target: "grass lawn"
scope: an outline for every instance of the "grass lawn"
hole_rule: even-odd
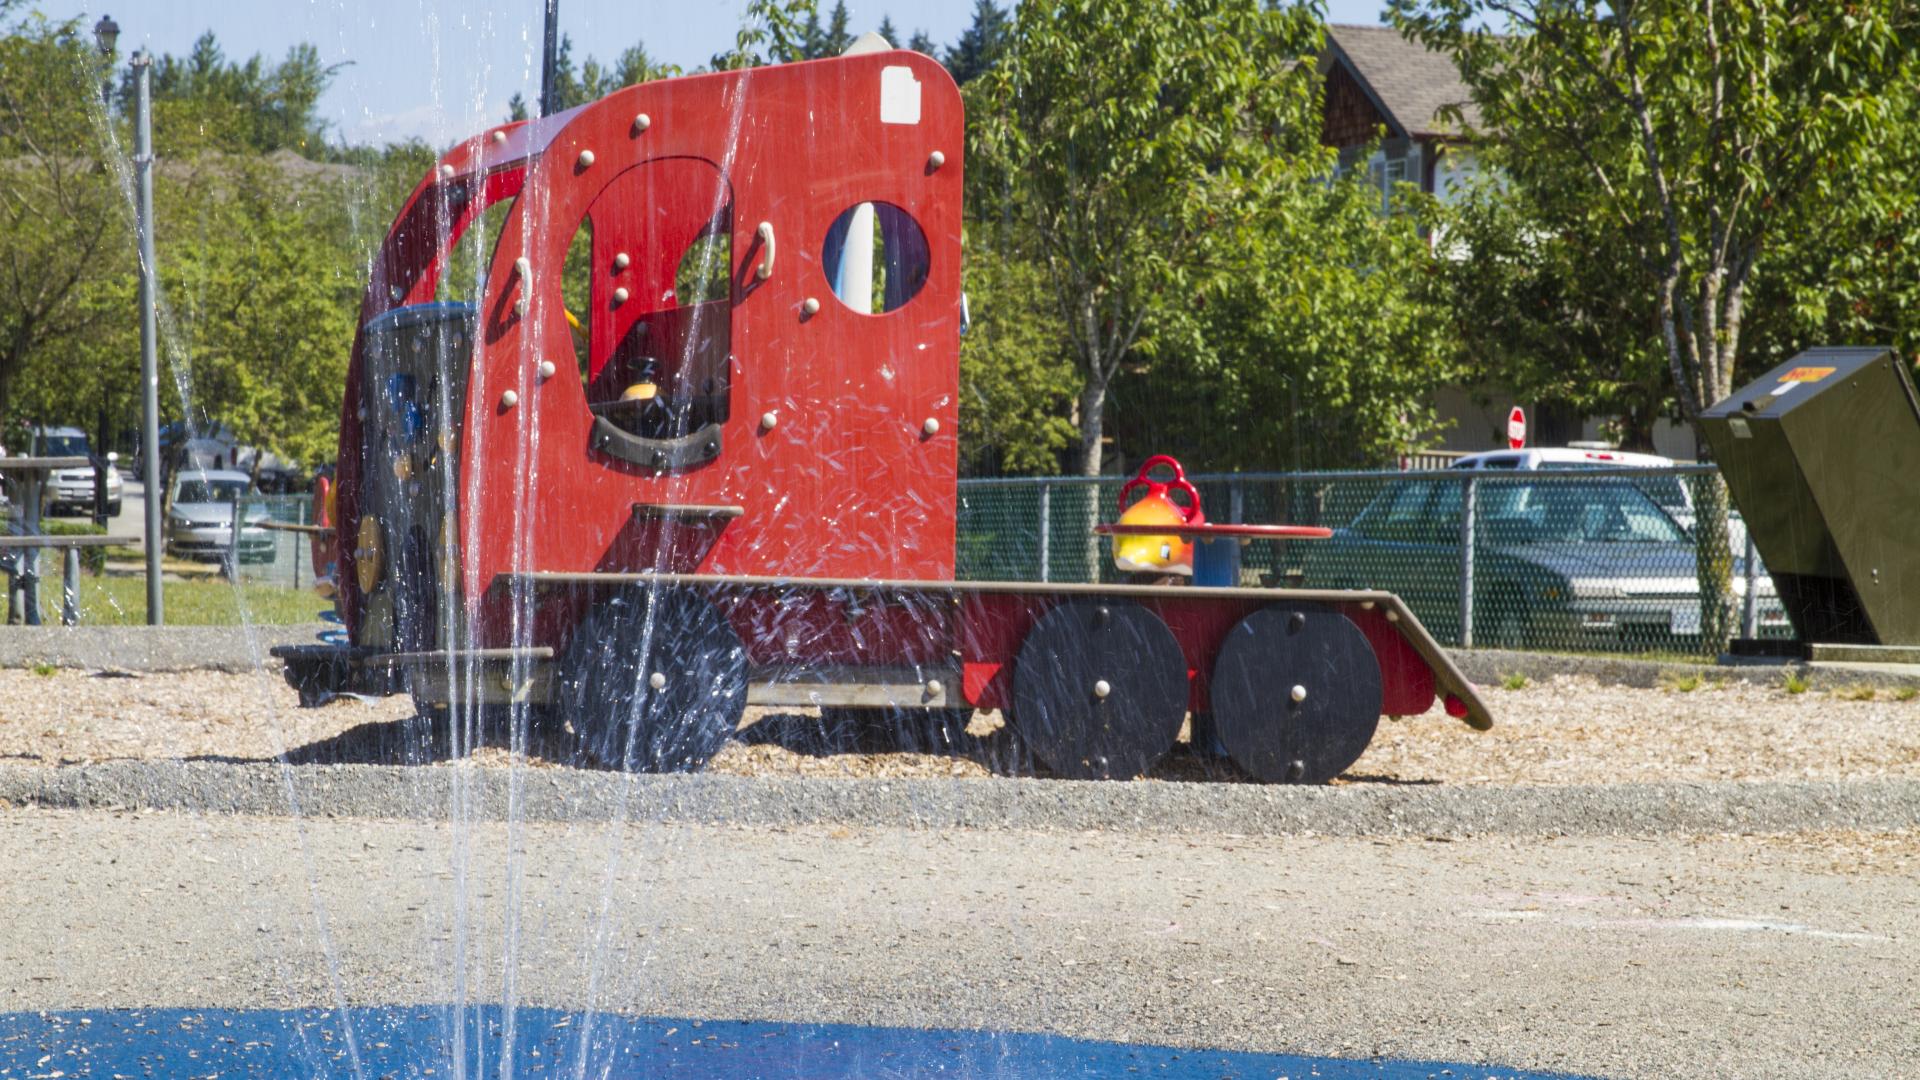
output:
[[[240,623],[242,603],[249,621],[262,624],[293,624],[319,621],[319,613],[332,605],[310,589],[293,589],[282,586],[235,584],[217,578],[203,581],[163,581],[164,620],[171,625],[234,625]],[[137,625],[146,623],[145,578],[136,576],[83,576],[81,588],[81,625]],[[44,621],[58,622],[59,587],[57,576],[50,587],[44,578],[41,592]]]

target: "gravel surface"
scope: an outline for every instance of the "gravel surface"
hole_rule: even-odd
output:
[[[1484,1062],[1617,1077],[1909,1076],[1920,1055],[1920,834],[1835,832],[1787,842],[1755,837],[1386,839],[864,828],[290,819],[14,809],[0,812],[0,1011],[163,1005],[247,1008],[488,1000],[661,1015],[1021,1030],[1182,1045]]]
[[[1564,675],[1516,690],[1486,689],[1497,723],[1491,732],[1475,733],[1435,709],[1422,717],[1383,721],[1373,743],[1342,783],[1485,785],[1532,785],[1920,778],[1920,699],[1898,700],[1906,691],[1787,692],[1781,687],[1738,682],[1635,690]],[[298,709],[293,693],[275,673],[189,672],[112,676],[68,670],[0,669],[0,762],[53,765],[121,759],[267,760],[284,751],[298,763],[420,763],[449,757],[445,729],[414,718],[408,698],[341,699],[319,709]],[[884,731],[826,732],[812,713],[753,709],[740,739],[726,747],[709,769],[727,775],[875,778],[973,778],[1034,771],[999,727],[998,714],[977,715],[957,754],[903,753]],[[1241,780],[1231,764],[1192,755],[1182,745],[1154,770],[1161,780]],[[534,765],[573,760],[565,740],[536,736],[528,749]],[[505,761],[510,732],[490,729],[481,735],[483,764]]]

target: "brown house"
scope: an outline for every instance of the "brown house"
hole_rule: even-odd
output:
[[[1445,198],[1449,187],[1477,170],[1474,155],[1460,123],[1442,116],[1451,107],[1458,107],[1467,126],[1478,122],[1477,112],[1451,58],[1412,41],[1390,27],[1329,24],[1318,70],[1326,82],[1322,143],[1339,150],[1342,173],[1363,168],[1386,195],[1392,184],[1404,181]]]

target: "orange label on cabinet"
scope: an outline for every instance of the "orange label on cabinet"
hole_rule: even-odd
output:
[[[1837,368],[1831,367],[1798,367],[1791,370],[1780,378],[1779,382],[1817,382],[1834,373]]]

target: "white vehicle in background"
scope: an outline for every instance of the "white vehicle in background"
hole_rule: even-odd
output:
[[[56,514],[68,510],[78,513],[91,512],[95,497],[95,473],[92,467],[62,468],[53,471],[45,488],[45,499],[48,514]],[[35,455],[43,457],[93,457],[92,450],[85,432],[73,427],[47,427],[34,431]],[[107,512],[110,517],[116,517],[121,513],[123,484],[117,468],[111,466],[119,460],[116,452],[106,456],[110,466],[105,471]]]
[[[1616,450],[1600,446],[1574,446],[1562,448],[1536,448],[1482,452],[1464,455],[1453,462],[1450,468],[1490,470],[1538,470],[1643,468],[1650,469],[1673,469],[1680,464],[1670,458],[1654,454]],[[1634,480],[1634,485],[1642,490],[1691,535],[1697,519],[1692,486],[1683,477],[1668,473]],[[1731,552],[1736,559],[1744,555],[1748,532],[1737,510],[1730,508],[1728,518],[1728,541]]]
[[[1536,448],[1483,452],[1464,455],[1453,462],[1451,467],[1462,469],[1511,469],[1515,470],[1627,468],[1671,469],[1678,465],[1674,460],[1660,455],[1592,447],[1575,446],[1562,448]],[[1695,519],[1692,494],[1687,483],[1678,476],[1667,475],[1648,478],[1635,483],[1680,525],[1691,532]]]

